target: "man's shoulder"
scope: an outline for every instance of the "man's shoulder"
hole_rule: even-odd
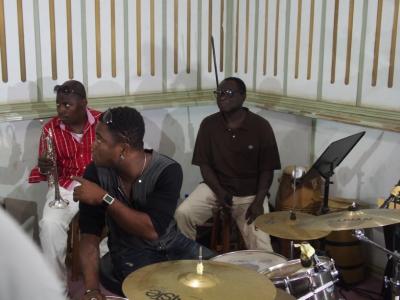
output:
[[[256,126],[262,126],[271,127],[271,126],[268,120],[256,113],[252,112],[249,109],[248,114],[248,120],[252,123],[256,124]]]
[[[205,117],[202,121],[201,124],[203,127],[208,125],[211,124],[215,124],[220,118],[220,112],[215,112],[217,113],[214,113]]]
[[[92,109],[88,107],[89,112],[93,115],[94,119],[95,117],[97,121],[98,117],[99,118],[102,113],[103,112],[98,111],[94,109]]]

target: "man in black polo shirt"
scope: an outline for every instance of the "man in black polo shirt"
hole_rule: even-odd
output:
[[[199,166],[204,180],[178,208],[175,214],[175,218],[181,231],[189,238],[196,239],[196,226],[202,224],[212,216],[212,208],[219,206],[230,210],[241,232],[248,249],[260,249],[272,251],[269,235],[256,229],[252,222],[260,215],[264,213],[263,206],[273,179],[273,171],[280,168],[280,158],[273,131],[268,121],[253,113],[243,106],[246,96],[246,87],[242,79],[231,77],[222,81],[215,93],[220,111],[205,118],[202,122],[197,136],[192,163]]]
[[[84,282],[86,290],[84,299],[104,299],[99,289],[99,238],[106,223],[108,228],[108,243],[111,259],[114,267],[113,272],[121,284],[125,277],[133,271],[146,265],[168,260],[187,259],[197,259],[200,245],[181,234],[176,226],[174,215],[181,188],[183,174],[180,165],[175,161],[154,151],[143,148],[144,124],[142,116],[134,108],[120,107],[108,110],[102,115],[96,128],[96,138],[92,147],[93,161],[86,169],[84,178],[73,177],[83,185],[74,189],[74,201],[79,200],[81,237],[80,254]],[[203,254],[206,258],[212,255],[211,251],[204,249]]]

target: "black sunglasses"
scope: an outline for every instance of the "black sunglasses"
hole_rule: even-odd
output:
[[[111,109],[108,109],[102,114],[101,121],[108,126],[108,127],[111,131],[115,132],[125,139],[129,142],[129,138],[126,133],[122,132],[117,128],[113,122],[112,112]]]
[[[226,96],[230,98],[235,97],[233,96],[239,92],[235,91],[234,91],[230,89],[222,90],[218,89],[214,91],[213,90],[213,95],[214,94],[216,98],[219,97]]]

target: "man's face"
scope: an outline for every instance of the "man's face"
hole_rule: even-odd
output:
[[[245,94],[241,94],[237,85],[235,81],[231,80],[222,81],[217,90],[216,96],[217,100],[217,104],[221,112],[232,112],[237,110],[241,108],[245,99]]]
[[[86,114],[87,99],[80,99],[80,97],[74,94],[67,94],[59,93],[57,96],[56,103],[58,116],[62,122],[68,125],[75,125],[81,123],[84,119],[84,117]]]
[[[108,127],[108,125],[101,122],[99,122],[96,127],[96,135],[94,143],[92,145],[92,158],[96,166],[103,167],[112,167],[119,161],[122,148],[122,144],[115,141],[115,139],[112,134]]]

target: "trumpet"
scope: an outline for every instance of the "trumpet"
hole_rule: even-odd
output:
[[[44,140],[45,154],[46,158],[52,161],[53,165],[53,169],[47,174],[47,178],[49,187],[54,186],[55,192],[55,199],[49,202],[49,207],[54,208],[61,209],[65,208],[69,205],[69,201],[61,197],[59,184],[59,180],[57,166],[57,159],[53,141],[53,134],[51,128],[49,128],[46,135],[43,128],[42,136]],[[43,126],[43,120],[40,121]]]

